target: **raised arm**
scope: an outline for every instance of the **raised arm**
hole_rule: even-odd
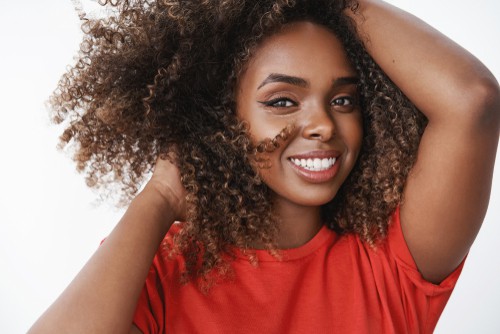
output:
[[[152,178],[141,193],[134,199],[123,217],[108,237],[72,282],[61,295],[30,329],[29,333],[126,333],[131,330],[133,314],[141,291],[154,256],[164,236],[174,221],[183,218],[181,213],[184,212],[184,193],[177,168],[168,161],[159,159]],[[132,332],[139,331],[133,327]]]
[[[464,49],[419,19],[397,8],[378,0],[359,0],[359,10],[357,14],[348,13],[356,22],[358,31],[370,54],[390,78],[427,117],[429,122],[421,141],[416,164],[408,178],[401,207],[401,221],[404,235],[412,255],[423,277],[432,282],[438,283],[454,270],[464,258],[479,230],[488,206],[494,164],[499,135],[500,105],[500,93],[497,81],[484,65]]]

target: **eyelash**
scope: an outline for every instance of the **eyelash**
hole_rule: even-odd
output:
[[[297,106],[297,103],[294,101],[286,97],[278,97],[268,101],[265,101],[259,102],[265,105],[266,107],[279,108],[286,108],[294,106]],[[291,102],[292,105],[290,106],[276,106],[275,104],[279,103],[277,102]]]
[[[263,101],[259,103],[261,103],[267,107],[276,108],[287,108],[297,106],[298,104],[294,101],[286,97],[278,97],[268,101]],[[355,100],[353,97],[347,96],[342,96],[336,98],[332,100],[331,104],[332,106],[347,107],[354,106],[355,104]],[[279,106],[275,105],[280,102],[285,102],[285,104],[289,101],[292,105]],[[349,103],[347,104],[338,104],[334,104],[335,101],[339,101],[340,100],[344,100],[344,102],[345,103],[345,101],[349,101]]]
[[[341,100],[345,100],[349,101],[349,104],[345,105],[346,104],[338,104],[338,106],[345,107],[351,106],[355,105],[355,99],[353,97],[347,96],[342,96],[337,98],[336,98],[332,100],[332,104],[335,101]]]

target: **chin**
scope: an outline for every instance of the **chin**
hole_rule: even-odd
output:
[[[336,191],[335,193],[323,194],[312,194],[309,196],[307,196],[307,193],[302,194],[302,196],[294,198],[290,198],[289,200],[297,205],[304,206],[314,207],[315,206],[322,206],[330,202],[335,198],[336,194]]]

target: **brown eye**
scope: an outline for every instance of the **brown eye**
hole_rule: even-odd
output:
[[[355,110],[356,104],[357,101],[351,96],[342,96],[335,98],[331,101],[331,105],[333,109],[333,110],[337,111],[341,113],[348,113],[354,110]]]
[[[277,98],[267,101],[263,101],[259,103],[261,103],[268,107],[281,108],[283,108],[297,106],[297,103],[293,101],[288,98]]]
[[[337,98],[332,101],[332,105],[337,106],[349,106],[354,105],[354,102],[352,98],[350,97],[341,97]]]

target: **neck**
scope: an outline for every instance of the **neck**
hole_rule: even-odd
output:
[[[303,245],[313,238],[321,228],[323,224],[321,217],[321,206],[301,206],[290,202],[281,198],[274,203],[274,209],[279,219],[280,229],[277,241],[277,244],[280,249],[295,248]]]

